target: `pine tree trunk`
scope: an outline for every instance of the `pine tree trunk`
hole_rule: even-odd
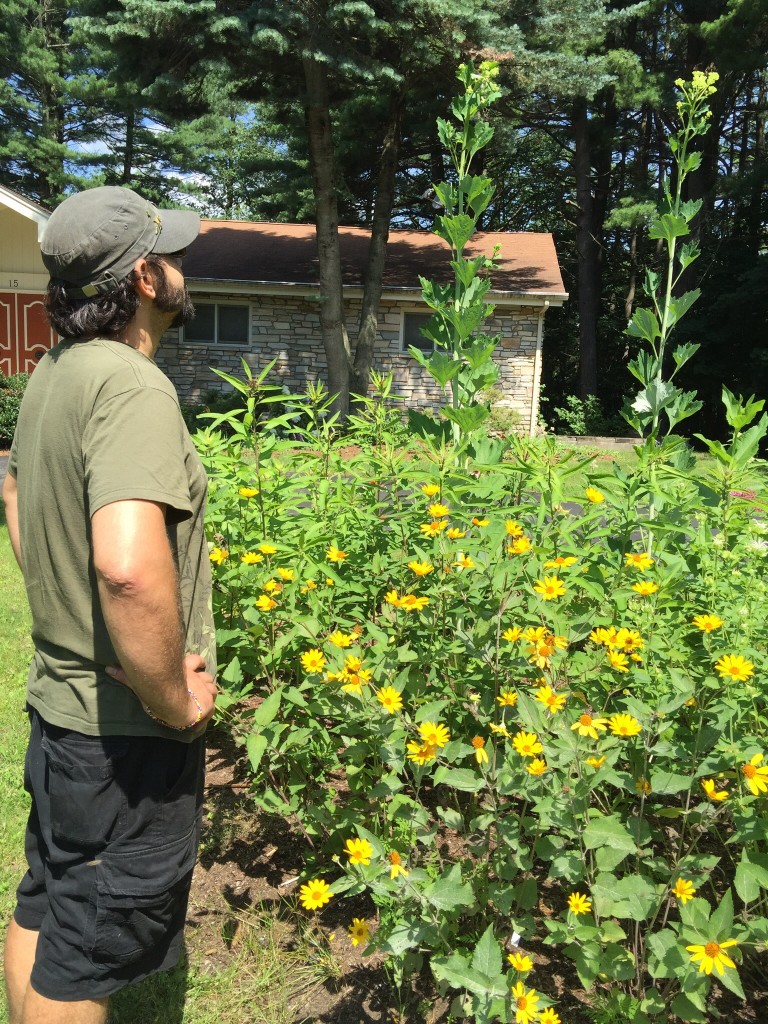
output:
[[[349,407],[351,356],[344,320],[343,291],[333,150],[327,79],[324,65],[309,56],[302,60],[306,90],[306,117],[316,210],[316,229],[319,261],[320,315],[321,334],[326,356],[329,389],[334,398],[333,410],[339,412],[342,420],[348,415]]]
[[[599,247],[593,233],[593,204],[591,174],[591,152],[586,101],[576,100],[573,109],[573,127],[575,148],[574,163],[577,202],[576,233],[578,260],[577,279],[578,283],[579,333],[580,364],[579,369],[579,395],[583,399],[597,392],[597,346],[598,274]]]

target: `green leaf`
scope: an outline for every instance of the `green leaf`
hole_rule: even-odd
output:
[[[400,956],[404,952],[419,946],[427,930],[427,926],[424,922],[412,921],[396,925],[387,937],[380,942],[380,948],[385,952],[389,952],[396,956]]]
[[[447,957],[432,957],[431,966],[433,973],[438,980],[446,981],[451,987],[463,989],[485,998],[492,992],[496,994],[503,994],[497,992],[492,978],[475,971],[461,954],[454,953]]]
[[[251,717],[251,722],[255,725],[262,727],[274,721],[280,708],[281,701],[283,690],[283,686],[278,686],[271,694],[264,699],[260,705],[256,708]]]
[[[673,978],[683,973],[686,967],[690,965],[690,960],[687,954],[680,947],[677,936],[671,929],[667,928],[659,932],[650,934],[647,938],[647,944],[650,955],[648,967],[650,975],[655,979],[664,978]]]
[[[257,773],[260,762],[267,747],[267,737],[261,733],[252,733],[247,737],[246,744],[246,748],[251,766],[253,771]]]
[[[652,796],[671,795],[688,790],[692,784],[692,780],[689,776],[669,771],[661,770],[651,772],[650,778],[651,792]]]
[[[442,238],[457,252],[461,252],[475,231],[475,219],[465,214],[450,216],[440,216],[436,217],[433,230]]]
[[[674,1014],[684,1021],[693,1024],[707,1024],[707,1017],[706,1010],[700,1009],[685,993],[679,993],[673,1000],[671,1008]]]
[[[617,850],[622,850],[628,853],[636,851],[636,845],[634,839],[617,814],[598,818],[589,822],[584,831],[583,839],[586,849],[598,849],[605,845]]]
[[[644,308],[635,311],[624,333],[630,336],[641,338],[653,345],[661,332],[658,320],[652,311]]]
[[[745,1000],[746,998],[737,970],[731,968],[725,967],[722,975],[717,975],[718,982],[735,994],[742,1000]]]
[[[439,766],[434,773],[434,785],[446,785],[460,791],[472,793],[477,792],[485,785],[483,777],[472,771],[465,769],[454,769],[443,766]]]
[[[461,872],[459,864],[454,864],[450,869],[423,890],[423,896],[430,904],[440,910],[452,910],[459,906],[471,906],[474,902],[474,895],[471,886],[463,883],[461,879]]]
[[[479,428],[485,421],[490,414],[486,407],[479,405],[475,405],[456,409],[452,407],[444,407],[442,411],[447,418],[458,425],[464,434],[468,434]]]
[[[489,977],[493,977],[501,973],[502,967],[502,954],[498,943],[494,937],[492,924],[488,926],[478,942],[472,957],[472,969]]]
[[[667,325],[669,330],[677,323],[700,297],[701,293],[700,289],[694,289],[680,296],[671,298],[669,304],[667,314]]]
[[[685,217],[668,213],[662,215],[653,222],[649,229],[649,238],[654,239],[664,239],[669,246],[676,238],[683,237],[689,234],[689,230],[688,223]]]
[[[731,933],[733,925],[734,915],[733,896],[730,887],[726,892],[717,908],[712,914],[710,919],[709,926],[712,932],[712,937],[718,941],[725,940],[732,937]]]
[[[220,678],[224,681],[236,685],[241,683],[244,678],[239,658],[235,655],[225,669]]]
[[[744,903],[753,902],[759,898],[761,889],[768,890],[768,854],[749,853],[743,848],[740,862],[736,871],[734,883],[736,892]]]

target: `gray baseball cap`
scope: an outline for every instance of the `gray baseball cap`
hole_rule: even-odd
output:
[[[137,260],[151,253],[162,255],[180,252],[193,242],[200,230],[200,218],[196,212],[179,210],[160,210],[132,190],[116,186],[99,186],[66,198],[52,214],[45,228],[41,243],[42,259],[52,278],[63,281],[71,291],[80,291],[88,297],[109,292],[129,274]]]

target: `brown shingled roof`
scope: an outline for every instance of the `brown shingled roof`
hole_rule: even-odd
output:
[[[203,220],[200,235],[185,258],[185,276],[189,279],[223,282],[245,282],[265,284],[316,285],[319,278],[315,225]],[[478,233],[467,248],[466,255],[492,254],[495,246],[500,246],[499,267],[492,275],[494,291],[566,297],[552,237],[549,233]],[[446,281],[450,275],[448,245],[431,232],[392,230],[389,238],[383,284],[384,289],[419,289],[419,275]],[[369,243],[369,231],[356,227],[339,227],[344,281],[349,286],[361,286]]]

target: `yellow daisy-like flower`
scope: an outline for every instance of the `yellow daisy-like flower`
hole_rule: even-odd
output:
[[[248,499],[253,497],[259,494],[259,490],[257,488],[247,487],[241,487],[238,492],[241,497]]]
[[[433,520],[432,522],[420,525],[419,529],[426,537],[436,537],[446,529],[447,525],[447,521],[443,520]]]
[[[499,704],[503,706],[514,707],[518,700],[518,695],[516,691],[512,690],[502,690],[496,699]]]
[[[616,646],[629,653],[634,650],[643,648],[645,643],[642,637],[638,631],[623,627],[616,632],[615,642]]]
[[[472,737],[471,743],[474,749],[474,756],[479,766],[489,761],[489,756],[485,748],[485,740],[479,736]]]
[[[341,550],[334,544],[331,544],[326,552],[326,559],[334,563],[340,564],[348,558],[348,553]]]
[[[434,570],[434,566],[425,562],[419,562],[414,560],[408,563],[408,567],[419,577],[423,577],[433,572]]]
[[[428,744],[420,744],[414,741],[407,742],[408,759],[422,766],[435,759],[438,747]]]
[[[505,529],[507,534],[512,537],[519,537],[523,535],[523,527],[515,520],[505,521]]]
[[[532,1024],[539,1015],[538,1003],[540,998],[535,989],[526,990],[524,983],[521,981],[512,987],[511,992],[515,1013],[516,1024]]]
[[[265,612],[271,611],[277,606],[277,602],[271,598],[270,598],[268,594],[262,594],[255,600],[255,605],[260,611]]]
[[[542,579],[537,580],[533,588],[541,597],[545,601],[553,600],[565,595],[567,590],[563,582],[557,576],[547,577],[546,576]]]
[[[229,557],[228,551],[218,547],[214,547],[209,556],[211,562],[220,565]]]
[[[523,757],[530,757],[543,752],[543,747],[536,733],[528,733],[520,730],[513,738],[513,745],[518,754]]]
[[[339,648],[349,648],[355,640],[355,636],[352,634],[346,634],[340,630],[336,630],[327,636],[327,642]]]
[[[632,737],[638,734],[642,731],[642,727],[639,721],[629,714],[625,713],[621,713],[612,715],[608,723],[611,731],[614,735],[624,737]]]
[[[526,973],[531,971],[534,965],[532,960],[527,954],[516,952],[508,954],[507,959],[513,969],[520,973]]]
[[[262,554],[269,555],[274,555],[277,551],[277,547],[267,542],[263,542],[262,544],[258,545],[258,549]]]
[[[284,588],[282,584],[273,579],[270,579],[263,584],[263,590],[268,594],[280,594]]]
[[[452,527],[447,530],[446,535],[449,539],[454,540],[460,539],[466,536],[466,532],[457,527]]]
[[[440,519],[449,515],[450,511],[448,507],[440,503],[435,503],[428,506],[427,513],[434,519]]]
[[[746,780],[748,786],[752,794],[756,796],[768,792],[768,765],[764,766],[760,766],[763,759],[763,753],[758,753],[751,758],[749,763],[742,765],[740,770],[742,775]]]
[[[325,654],[318,649],[311,649],[301,654],[300,658],[302,666],[307,673],[320,673],[324,669],[326,662]]]
[[[635,787],[638,794],[643,794],[647,795],[651,793],[652,789],[651,783],[649,781],[645,776],[641,776],[636,780]]]
[[[715,664],[715,668],[723,678],[728,678],[734,681],[747,681],[754,673],[754,664],[743,657],[739,655],[723,655]]]
[[[424,596],[418,596],[411,594],[405,594],[399,601],[399,607],[407,612],[420,611],[430,603],[428,598]]]
[[[540,1018],[539,1016],[538,1024],[562,1024],[561,1018],[553,1008],[549,1007],[542,1011]]]
[[[555,692],[549,685],[544,685],[536,690],[534,694],[534,699],[543,705],[553,715],[564,708],[566,701],[566,696]]]
[[[370,863],[371,857],[374,851],[371,843],[365,839],[356,837],[346,840],[344,850],[348,857],[351,864],[356,865],[361,864],[367,867]]]
[[[631,552],[625,555],[625,567],[636,569],[639,571],[644,571],[651,567],[654,563],[654,559],[646,552],[635,553]]]
[[[435,484],[426,484],[421,487],[422,492],[426,497],[430,498],[434,497],[440,493],[440,486]]]
[[[389,713],[392,714],[404,707],[401,695],[397,690],[390,686],[383,688],[376,693],[377,699],[385,710]]]
[[[594,717],[588,713],[583,713],[570,727],[572,731],[578,731],[579,736],[584,737],[588,737],[594,740],[598,739],[598,731],[605,731],[608,727],[608,720],[604,718]]]
[[[675,883],[671,888],[672,895],[680,902],[684,904],[693,898],[697,890],[691,881],[679,877]]]
[[[257,564],[263,561],[264,556],[260,553],[254,552],[246,552],[241,555],[241,562],[247,565]]]
[[[616,646],[617,629],[613,626],[608,627],[596,627],[589,635],[589,639],[594,643],[608,647]]]
[[[701,785],[709,799],[716,802],[721,802],[727,799],[729,795],[727,790],[718,790],[717,785],[714,779],[710,778],[701,780]]]
[[[617,671],[624,672],[629,672],[628,661],[627,655],[623,653],[608,650],[607,655],[611,668]]]
[[[472,521],[472,525],[479,527],[485,527],[489,525],[490,521],[488,518],[473,517]]]
[[[504,725],[497,725],[493,723],[489,723],[489,728],[491,732],[495,735],[500,735],[508,739],[512,739],[510,734]]]
[[[516,642],[522,634],[522,629],[519,627],[510,627],[504,631],[501,635],[503,639],[511,643]]]
[[[286,568],[278,568],[277,572],[281,579],[286,582],[290,582],[294,580],[295,574],[295,570]]]
[[[397,591],[393,589],[385,594],[384,598],[385,602],[395,607],[400,607],[400,598]]]
[[[402,858],[400,852],[393,850],[386,856],[390,863],[390,876],[391,880],[395,880],[400,874],[407,877],[409,873],[402,865]]]
[[[724,975],[724,967],[735,968],[735,964],[723,950],[737,945],[737,940],[731,939],[719,943],[712,941],[703,945],[697,944],[686,946],[686,950],[691,954],[691,962],[699,964],[699,973],[711,974],[714,968],[720,975]]]
[[[723,625],[723,620],[716,615],[712,614],[702,614],[694,617],[692,623],[695,627],[708,634],[719,628]]]
[[[348,929],[348,934],[353,946],[357,946],[362,943],[367,943],[370,938],[370,930],[367,922],[363,919],[357,918],[353,918],[352,922]]]
[[[322,879],[314,879],[301,886],[299,893],[300,902],[305,909],[310,910],[315,910],[319,909],[331,899],[330,886]]]
[[[453,564],[462,569],[470,569],[475,568],[475,564],[471,557],[464,555],[461,551],[457,555],[457,560]]]
[[[510,554],[517,555],[523,554],[530,550],[532,546],[531,540],[526,536],[522,536],[514,539],[512,542],[508,544],[507,549]]]
[[[302,588],[302,593],[318,589],[317,588],[317,583],[310,579],[311,580],[306,580],[304,585]]]
[[[654,582],[649,580],[643,580],[632,585],[631,589],[642,596],[649,596],[657,592],[659,589],[658,585]]]
[[[605,501],[605,497],[603,493],[596,488],[590,486],[585,489],[585,495],[590,502],[597,504]]]
[[[568,568],[577,562],[577,558],[573,556],[557,556],[557,557],[544,563],[544,567],[549,569],[553,568],[557,569],[564,568]]]
[[[418,731],[424,744],[435,747],[440,748],[444,747],[450,740],[450,735],[448,730],[444,725],[427,721],[418,726]]]
[[[590,756],[585,759],[586,764],[593,768],[598,769],[603,766],[606,760],[606,756]]]
[[[568,905],[570,912],[577,916],[584,914],[590,913],[592,909],[592,904],[590,899],[577,892],[569,894],[568,901]]]
[[[533,776],[540,776],[546,773],[548,767],[545,761],[540,758],[534,758],[525,765],[526,771]]]

